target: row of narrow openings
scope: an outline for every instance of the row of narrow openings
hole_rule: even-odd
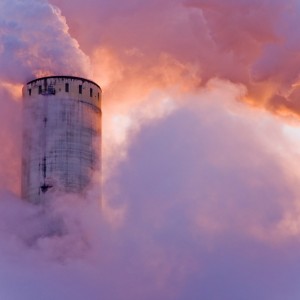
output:
[[[65,92],[69,93],[70,89],[69,83],[65,83]],[[81,84],[80,86],[79,84],[78,89],[79,94],[82,94],[83,90],[83,88]],[[43,93],[42,89],[42,85],[39,85],[39,87],[38,94],[42,94]],[[93,98],[93,90],[91,87],[89,93],[91,98],[92,96]],[[32,89],[28,89],[29,96],[31,96]],[[99,92],[98,92],[97,96],[99,101],[99,99],[100,96]]]
[[[65,83],[65,92],[69,92],[69,83]],[[81,84],[80,86],[79,84],[78,89],[79,94],[82,94],[83,88]],[[90,97],[93,97],[93,90],[91,87],[89,93],[90,93]],[[99,92],[98,94],[98,100],[99,98]]]

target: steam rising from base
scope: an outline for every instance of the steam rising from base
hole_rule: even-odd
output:
[[[296,125],[288,124],[264,111],[245,106],[240,100],[268,108],[271,102],[278,108],[285,107],[281,98],[274,102],[270,100],[275,94],[288,95],[291,84],[297,81],[297,73],[288,78],[289,69],[281,73],[271,72],[278,55],[268,65],[267,54],[270,50],[287,58],[276,39],[286,35],[286,28],[278,31],[273,17],[280,21],[289,7],[281,1],[223,1],[190,1],[184,5],[179,1],[108,1],[98,10],[99,1],[71,2],[56,0],[67,17],[73,33],[90,56],[99,82],[105,82],[104,106],[104,170],[105,186],[102,210],[99,204],[99,193],[96,182],[83,202],[78,195],[57,195],[48,206],[33,207],[17,198],[20,172],[20,96],[15,91],[20,89],[20,84],[36,76],[62,73],[89,77],[88,59],[68,32],[66,21],[58,9],[46,1],[5,1],[0,3],[0,106],[1,147],[0,164],[0,298],[5,300],[54,299],[165,299],[299,299],[299,188],[300,139]],[[88,21],[91,34],[82,26]]]

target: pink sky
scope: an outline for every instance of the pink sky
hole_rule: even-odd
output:
[[[298,300],[300,295],[299,283],[300,243],[300,156],[299,93],[300,40],[298,34],[300,7],[295,0],[151,0],[88,0],[84,1],[4,0],[0,4],[0,142],[0,300],[49,299],[103,299],[254,300]],[[85,76],[99,83],[103,90],[103,154],[104,200],[100,211],[97,185],[91,189],[86,200],[67,195],[54,200],[45,213],[40,207],[32,207],[19,199],[21,145],[21,87],[29,80],[42,75],[68,75]]]

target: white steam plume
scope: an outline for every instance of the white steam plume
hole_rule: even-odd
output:
[[[297,208],[299,173],[294,167],[299,160],[296,144],[287,143],[281,125],[264,112],[247,109],[234,101],[246,91],[241,86],[225,81],[213,80],[195,95],[178,96],[187,104],[181,109],[172,111],[158,121],[150,122],[133,138],[126,158],[108,181],[106,189],[110,197],[111,210],[122,215],[120,226],[106,222],[109,211],[104,209],[101,217],[92,190],[85,202],[70,195],[55,199],[45,212],[41,207],[33,207],[5,191],[0,194],[0,300],[65,299],[111,300],[138,299],[177,300],[196,299],[299,300],[299,214]],[[66,24],[59,12],[45,1],[2,1],[0,13],[1,31],[0,78],[12,84],[26,81],[29,77],[60,72],[84,72],[86,58],[66,30]],[[16,133],[20,127],[14,120],[20,116],[13,108],[21,104],[7,91],[14,85],[1,85],[1,106],[7,108],[6,118],[1,118],[1,129],[10,133],[1,135],[1,155],[6,163],[1,166],[1,179],[18,157],[9,154],[19,153]],[[162,1],[146,1],[150,9],[154,2],[162,6]],[[17,150],[4,153],[7,145]],[[125,5],[144,2],[122,1]],[[153,17],[150,22],[149,31],[153,28]],[[121,3],[111,1],[117,8]],[[161,31],[161,23],[157,22],[157,28]],[[131,84],[136,90],[136,79]],[[96,6],[100,2],[93,0]]]
[[[15,83],[22,83],[37,76],[62,74],[82,76],[89,76],[89,59],[79,48],[78,42],[68,34],[68,27],[64,18],[61,14],[59,9],[51,5],[47,1],[41,0],[31,0],[27,1],[9,0],[1,0],[0,6],[0,80]]]

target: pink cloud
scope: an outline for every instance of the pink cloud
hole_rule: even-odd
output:
[[[298,81],[298,41],[291,29],[296,28],[298,11],[295,2],[269,1],[134,1],[76,1],[51,0],[52,6],[46,1],[30,1],[30,9],[17,1],[4,1],[0,6],[0,41],[0,76],[6,84],[1,85],[0,138],[2,142],[0,157],[0,298],[11,300],[26,299],[167,299],[298,299],[299,259],[298,189],[299,183],[297,141],[287,141],[284,129],[287,123],[262,110],[244,105],[241,100],[280,113],[298,112],[298,86],[290,86]],[[100,211],[98,190],[91,190],[88,199],[79,199],[74,195],[59,195],[45,210],[22,202],[14,195],[18,193],[20,156],[21,108],[20,96],[15,94],[16,84],[44,73],[71,73],[86,74],[89,58],[94,69],[95,79],[104,85],[104,162],[105,168],[104,204]]]

